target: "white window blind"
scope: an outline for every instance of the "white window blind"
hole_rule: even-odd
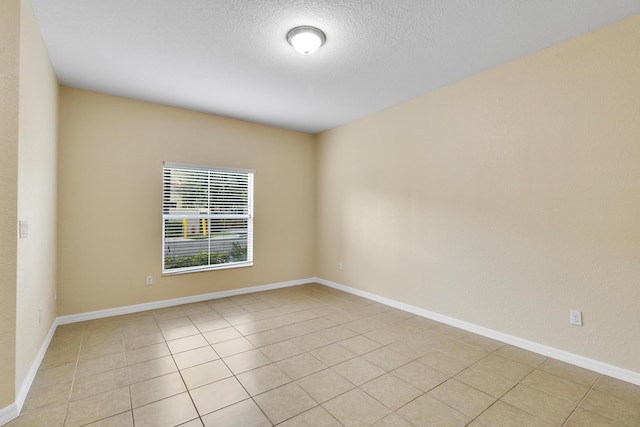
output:
[[[163,163],[163,274],[167,274],[248,266],[253,264],[253,171],[199,166]]]

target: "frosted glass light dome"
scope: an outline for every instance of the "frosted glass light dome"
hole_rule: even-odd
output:
[[[325,43],[326,39],[325,34],[317,28],[308,26],[301,26],[292,29],[288,32],[287,37],[288,42],[291,44],[296,51],[306,56],[314,53]]]

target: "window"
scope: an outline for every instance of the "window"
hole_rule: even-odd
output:
[[[251,266],[253,262],[253,183],[254,171],[163,163],[163,274],[170,274],[238,267]]]

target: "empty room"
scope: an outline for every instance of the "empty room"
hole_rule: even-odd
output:
[[[269,0],[0,0],[0,307],[0,426],[186,426],[474,426],[640,426],[640,3],[636,0],[339,1]]]

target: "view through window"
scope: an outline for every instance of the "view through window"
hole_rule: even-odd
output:
[[[254,171],[237,169],[163,163],[163,274],[167,274],[248,266],[253,265],[253,186]]]

